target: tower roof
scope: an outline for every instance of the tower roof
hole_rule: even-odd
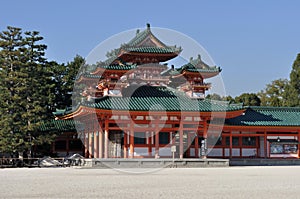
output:
[[[129,43],[122,44],[120,48],[113,50],[107,54],[108,58],[104,63],[111,62],[108,64],[114,64],[119,61],[128,62],[138,63],[139,62],[144,63],[159,62],[163,62],[173,58],[177,56],[182,51],[181,47],[171,46],[166,45],[155,36],[152,32],[150,28],[150,24],[147,24],[147,28],[143,31],[137,30],[135,37],[128,42]]]
[[[214,66],[210,66],[204,62],[202,60],[200,55],[197,55],[199,56],[195,59],[191,58],[189,63],[185,64],[176,70],[180,73],[188,72],[195,73],[200,73],[201,75],[204,79],[212,77],[217,75],[221,72],[221,68],[219,67]]]

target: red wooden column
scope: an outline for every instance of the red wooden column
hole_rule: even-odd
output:
[[[103,158],[103,124],[102,120],[100,120],[99,125],[99,158]]]
[[[85,158],[89,158],[89,139],[88,141],[89,135],[88,136],[89,127],[87,121],[85,121],[85,126],[83,134],[84,132],[84,145],[85,149],[84,150],[84,154]]]
[[[124,131],[124,139],[123,152],[124,152],[123,156],[126,160],[127,156],[127,145],[128,143],[127,138],[128,134]]]
[[[264,134],[264,158],[267,158],[268,154],[267,156],[267,133],[265,129]]]
[[[298,158],[300,158],[300,131],[298,131]]]
[[[134,132],[135,131],[131,130],[129,136],[129,141],[130,149],[129,154],[130,152],[130,158],[134,158]]]
[[[129,150],[130,156],[130,158],[134,158],[134,131],[133,129],[134,125],[133,118],[131,118],[130,127],[129,138],[130,152]]]
[[[93,146],[93,132],[91,128],[89,132],[88,131],[89,137],[89,158],[93,158],[93,148],[92,150]]]
[[[183,159],[183,152],[184,154],[183,147],[183,123],[182,119],[184,118],[181,118],[179,128],[179,158],[182,159]]]
[[[155,158],[159,158],[159,128],[158,123],[159,117],[155,117],[154,120],[155,118]]]
[[[99,158],[99,131],[97,127],[96,123],[94,123],[94,158]]]
[[[195,157],[198,158],[199,158],[199,145],[198,132],[196,132],[196,137],[194,138],[195,140],[194,144],[195,142]]]
[[[208,129],[207,118],[204,118],[203,131],[204,145],[205,145],[203,151],[204,149],[204,154],[203,158],[206,159],[207,157],[207,133]]]
[[[147,132],[148,146],[148,156],[151,157],[152,155],[152,133],[151,132]]]
[[[104,124],[105,122],[104,126],[105,124],[104,131],[105,129],[104,134],[104,158],[108,158],[108,145],[109,143],[108,132],[109,134],[108,130],[109,132],[108,125],[109,125],[108,123],[108,119],[109,118],[105,117],[105,121]]]
[[[95,134],[95,135],[94,139],[96,143],[96,147],[94,151],[94,156],[95,158],[99,158],[99,130],[97,130]]]
[[[159,158],[159,131],[155,130],[155,158]]]
[[[229,133],[230,139],[230,146],[229,153],[229,157],[232,158],[232,146],[233,148],[232,139],[232,132],[231,129]]]

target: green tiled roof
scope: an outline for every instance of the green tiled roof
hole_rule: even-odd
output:
[[[179,48],[171,47],[167,47],[163,48],[159,47],[127,47],[129,48],[124,48],[124,50],[131,52],[149,53],[157,53],[162,54],[175,53],[180,52],[180,49]]]
[[[177,71],[181,73],[181,72],[185,70],[185,71],[194,72],[204,73],[207,72],[221,72],[221,71],[220,67],[214,67],[204,68],[200,68],[194,67],[196,66],[191,63],[188,63],[177,69]]]
[[[110,70],[130,70],[136,68],[136,67],[135,63],[134,65],[129,65],[125,64],[125,65],[118,64],[118,66],[116,63],[115,65],[111,65],[101,66],[98,67]]]
[[[229,119],[226,122],[227,125],[246,126],[300,126],[300,108],[282,107],[250,107],[246,110],[245,114],[235,118]]]
[[[150,24],[147,24],[147,28],[143,31],[141,32],[140,33],[138,29],[138,33],[137,31],[136,36],[132,39],[125,45],[133,47],[134,46],[135,46],[139,44],[149,36],[150,36],[150,35],[162,45],[166,47],[168,47],[156,37],[155,37],[151,31],[150,26]]]
[[[90,74],[89,73],[85,73],[81,76],[88,78],[95,79],[100,79],[101,77],[102,76]]]
[[[177,48],[176,46],[168,46],[161,41],[151,32],[150,26],[151,25],[147,24],[147,28],[143,31],[141,32],[137,32],[135,37],[132,39],[127,43],[121,46],[121,48],[130,52],[152,53],[158,53],[162,54],[173,53],[178,53],[182,51],[181,47]],[[160,45],[161,47],[154,46],[152,43],[152,45],[146,44],[141,44],[147,37],[156,40],[156,42],[160,43]]]
[[[55,131],[59,132],[76,131],[76,127],[79,128],[83,128],[82,123],[81,125],[78,121],[70,120],[52,120],[48,122],[41,125],[40,128],[41,131]]]
[[[66,114],[66,112],[70,111],[72,108],[73,107],[68,107],[65,109],[56,109],[56,111],[51,113],[55,116],[60,116]]]
[[[192,99],[188,97],[183,93],[182,93],[170,88],[160,87],[142,86],[138,88],[132,88],[132,85],[131,88],[124,89],[123,93],[123,97],[117,97],[107,96],[97,100],[93,103],[87,102],[82,105],[86,106],[91,107],[99,109],[112,110],[119,110],[142,111],[172,111],[209,112],[214,111],[218,112],[223,111],[229,111],[240,110],[243,108],[241,104],[237,105],[229,105],[225,102],[215,101],[199,99]]]

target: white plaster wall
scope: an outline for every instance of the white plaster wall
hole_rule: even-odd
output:
[[[257,151],[256,150],[256,149],[243,148],[242,151],[242,155],[243,157],[256,156]]]
[[[240,149],[232,149],[232,156],[240,156]]]
[[[240,149],[232,149],[232,156],[240,156]],[[225,148],[225,156],[228,157],[229,157],[230,153],[229,155],[229,148]]]
[[[160,148],[159,151],[159,156],[171,156],[172,155],[171,148],[169,147],[163,147],[165,148]]]
[[[270,158],[271,157],[275,158],[273,157],[284,158],[291,158],[292,157],[296,158],[299,156],[296,154],[270,154]]]
[[[225,157],[229,157],[230,153],[229,155],[229,148],[225,148]]]
[[[153,146],[152,150],[152,154],[150,155],[155,156],[155,148]]]
[[[213,156],[211,157],[218,156],[222,156],[222,148],[214,148],[209,152],[208,156]],[[228,150],[228,154],[229,156],[229,152]]]
[[[148,148],[146,147],[139,147],[137,148],[138,147],[134,148],[134,155],[141,156],[148,156]]]

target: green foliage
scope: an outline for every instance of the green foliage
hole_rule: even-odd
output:
[[[296,89],[299,95],[300,95],[300,54],[298,54],[296,59],[293,64],[291,73],[290,74],[290,83],[292,87]]]
[[[286,103],[285,105],[290,106],[300,106],[300,54],[298,54],[296,59],[293,64],[291,73],[290,74],[290,78],[289,85],[286,92],[286,96],[285,97],[287,98]]]
[[[257,94],[260,98],[262,107],[263,106],[273,106],[277,107],[284,106],[288,97],[286,94],[286,90],[289,84],[288,80],[286,79],[280,79],[276,80],[273,80],[271,84],[267,84],[266,88]]]
[[[80,68],[85,62],[84,58],[78,55],[72,60],[74,61],[69,62],[65,65],[54,62],[49,63],[52,67],[53,68],[55,69],[53,75],[55,81],[55,85],[53,93],[55,93],[56,98],[55,99],[55,108],[60,109],[64,109],[68,107],[72,106],[72,96],[73,92],[78,92],[75,90],[73,90],[76,77]]]
[[[236,97],[234,101],[237,103],[242,103],[246,106],[260,106],[261,102],[261,101],[258,96],[254,93],[245,93],[241,94],[242,95]]]
[[[51,141],[48,135],[44,135],[39,132],[39,125],[50,116],[53,107],[54,99],[54,93],[50,93],[54,85],[51,68],[47,65],[44,57],[46,45],[38,43],[43,39],[36,31],[22,33],[21,28],[7,27],[7,30],[0,33],[0,109],[1,113],[0,124],[0,152],[21,152],[28,149],[33,145]]]
[[[206,97],[206,99],[216,100],[221,101],[222,99],[222,97],[218,94],[214,93],[212,94],[208,94]]]

